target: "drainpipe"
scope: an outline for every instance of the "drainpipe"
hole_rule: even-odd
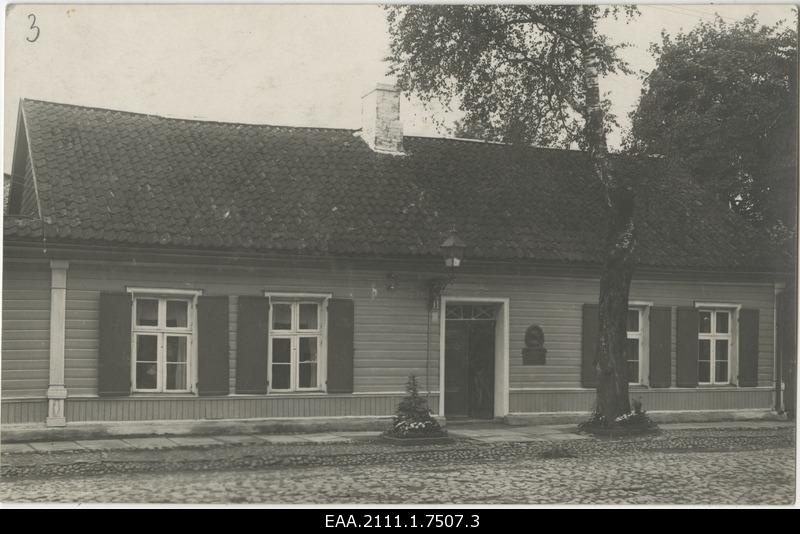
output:
[[[783,305],[783,292],[785,288],[785,284],[777,282],[774,286],[774,311],[773,315],[774,323],[774,339],[773,348],[775,357],[774,360],[775,366],[774,371],[775,387],[775,396],[774,409],[779,414],[784,412],[783,399],[783,393],[782,362],[784,355],[782,340],[784,338],[781,326],[783,317],[786,311]]]

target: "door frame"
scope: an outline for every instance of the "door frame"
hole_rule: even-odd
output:
[[[448,296],[442,295],[439,309],[440,343],[439,382],[439,416],[445,417],[445,341],[446,309],[447,303],[478,304],[499,304],[498,312],[495,323],[495,342],[494,359],[495,363],[494,402],[494,417],[505,417],[509,412],[509,298],[454,296]]]

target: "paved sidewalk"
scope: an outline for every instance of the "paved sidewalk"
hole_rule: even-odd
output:
[[[36,442],[0,444],[0,451],[4,454],[111,450],[162,449],[214,447],[228,445],[264,444],[285,445],[350,443],[377,438],[381,432],[371,431],[349,431],[341,432],[294,434],[260,434],[205,436],[166,436],[89,440]],[[590,440],[596,438],[576,433],[576,425],[552,425],[514,426],[492,423],[468,424],[459,423],[448,426],[448,433],[451,437],[486,443],[558,442],[576,440]],[[795,422],[787,421],[729,421],[725,422],[668,423],[659,425],[662,430],[743,429],[756,429],[792,427]]]
[[[183,447],[208,447],[238,444],[278,444],[351,443],[359,439],[369,439],[377,436],[379,432],[344,432],[340,433],[291,434],[281,435],[276,434],[208,436],[193,436],[143,437],[93,440],[59,441],[0,444],[0,453],[8,453],[57,452],[91,450],[171,449]]]

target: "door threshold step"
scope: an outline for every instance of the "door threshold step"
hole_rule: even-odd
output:
[[[446,421],[447,425],[476,425],[485,424],[494,425],[498,423],[503,423],[502,418],[487,418],[483,419],[467,418],[456,417],[450,416],[446,416]]]

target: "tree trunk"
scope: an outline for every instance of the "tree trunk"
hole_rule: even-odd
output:
[[[582,65],[586,93],[585,104],[586,137],[593,170],[605,189],[607,226],[604,245],[606,257],[600,281],[598,333],[596,346],[597,396],[597,410],[608,424],[612,424],[616,417],[630,411],[626,356],[627,338],[627,329],[626,325],[629,290],[634,267],[633,254],[635,243],[633,214],[634,208],[633,182],[630,176],[615,173],[609,157],[604,125],[604,113],[600,98],[594,23],[590,9],[579,6],[586,19],[583,29]]]

